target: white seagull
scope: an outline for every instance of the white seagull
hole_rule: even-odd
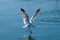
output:
[[[40,12],[40,8],[36,10],[36,11],[30,19],[29,21],[29,18],[24,9],[22,7],[21,9],[21,13],[23,18],[23,22],[24,24],[23,28],[28,28],[35,27],[32,23],[32,22],[36,17],[39,13]]]

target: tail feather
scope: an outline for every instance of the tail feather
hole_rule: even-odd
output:
[[[31,24],[24,25],[23,28],[31,28],[31,27],[35,28],[35,25],[34,25],[30,23]]]
[[[27,24],[23,26],[23,28],[27,28],[29,24]]]

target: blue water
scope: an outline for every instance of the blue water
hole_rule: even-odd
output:
[[[35,31],[34,29],[33,32],[32,36],[37,40],[60,40],[60,4],[59,6],[60,2],[59,0],[48,0],[50,1],[46,0],[29,0],[31,1],[25,0],[0,0],[0,40],[23,40],[23,36],[28,34],[27,33],[25,30],[25,29],[22,28],[23,24],[22,18],[20,10],[20,8],[24,8],[29,16],[30,19],[31,15],[33,15],[33,14],[36,10],[37,8],[41,8],[41,11],[36,20],[35,19],[33,23],[36,27]]]

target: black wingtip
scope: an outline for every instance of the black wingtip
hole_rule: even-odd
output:
[[[21,11],[25,12],[26,11],[22,8],[21,7]]]
[[[39,12],[41,8],[40,8],[36,11]]]

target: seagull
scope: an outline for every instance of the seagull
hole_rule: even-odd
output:
[[[35,27],[32,23],[36,17],[37,17],[39,13],[41,8],[37,9],[35,13],[34,13],[30,19],[29,21],[29,17],[23,8],[21,8],[21,12],[23,20],[24,25],[23,28],[27,28],[30,29],[31,27]]]

